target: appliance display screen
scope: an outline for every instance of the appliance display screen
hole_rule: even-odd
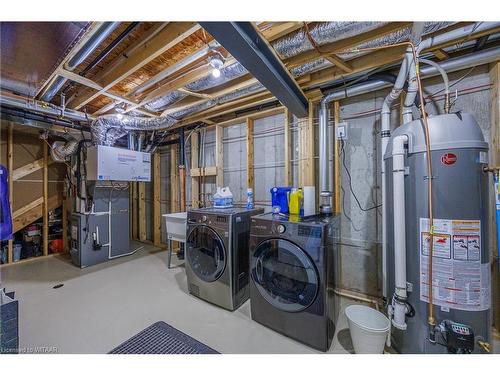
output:
[[[321,227],[317,227],[305,226],[298,225],[298,234],[299,236],[310,237],[320,238],[321,236]]]

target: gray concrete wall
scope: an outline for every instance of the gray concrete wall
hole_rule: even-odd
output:
[[[344,146],[345,156],[342,160],[341,179],[343,189],[342,238],[342,287],[372,295],[381,295],[381,209],[376,207],[381,203],[380,178],[380,119],[379,110],[388,90],[383,90],[341,101],[340,118],[348,123],[348,137]],[[270,207],[270,187],[284,185],[284,138],[283,134],[284,116],[280,114],[257,120],[254,124],[254,156],[255,200],[258,204]],[[243,123],[224,128],[223,140],[224,154],[224,184],[230,187],[237,203],[246,203],[247,174],[246,127]],[[471,71],[468,76],[452,87],[453,92],[467,89],[474,92],[460,93],[452,109],[473,113],[480,125],[487,140],[489,140],[490,114],[489,83],[488,69],[485,65]],[[291,129],[292,153],[292,172],[294,185],[298,186],[298,120],[294,119]],[[162,153],[162,212],[166,212],[169,194],[169,152]],[[205,166],[215,165],[215,129],[206,130],[205,145]],[[443,88],[439,77],[424,81],[426,95],[437,92]],[[206,178],[203,186],[206,193],[215,193],[215,178]],[[430,114],[441,113],[443,100],[426,105]],[[469,71],[461,71],[450,75],[450,84],[454,83]],[[399,108],[394,108],[392,115],[393,126],[399,123]],[[190,186],[191,180],[188,176],[186,185],[188,206],[191,201]],[[358,205],[350,189],[349,176],[346,169],[350,172],[352,189],[358,199],[362,209]],[[187,162],[190,166],[190,141],[186,146]],[[314,153],[316,161],[318,152],[317,146]],[[415,108],[415,116],[419,116],[419,111]],[[316,178],[318,175],[318,167],[316,162]],[[317,127],[318,118],[314,122]],[[315,135],[317,140],[317,129]]]
[[[341,101],[341,121],[348,122],[348,138],[345,144],[345,164],[352,177],[352,188],[359,200],[361,207],[366,210],[377,206],[381,203],[380,178],[380,114],[362,114],[367,112],[380,109],[388,89]],[[373,295],[380,295],[382,286],[381,269],[381,209],[373,209],[365,211],[360,209],[349,189],[349,179],[346,169],[342,166],[343,207],[342,222],[342,282],[344,287],[350,289]],[[490,117],[489,82],[487,66],[475,67],[467,77],[452,87],[452,92],[474,88],[481,91],[459,94],[452,110],[473,113],[483,131],[485,138],[489,140]],[[425,95],[433,94],[443,88],[440,76],[423,81]],[[426,108],[429,114],[442,113],[443,100],[439,100],[434,103],[429,103]],[[465,75],[469,70],[449,74],[451,85]],[[392,112],[391,122],[393,126],[399,123],[399,107]],[[415,107],[414,114],[416,118],[421,114]]]

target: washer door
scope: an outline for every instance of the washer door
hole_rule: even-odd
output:
[[[213,229],[205,225],[197,225],[189,234],[186,243],[186,258],[191,268],[198,278],[206,282],[213,282],[220,278],[225,268],[227,259],[226,252],[222,239]]]
[[[271,304],[278,309],[289,312],[297,312],[305,309],[315,300],[319,287],[319,280],[317,270],[310,258],[300,247],[289,241],[281,239],[269,239],[258,245],[253,254],[251,261],[251,274],[257,288],[262,296]]]

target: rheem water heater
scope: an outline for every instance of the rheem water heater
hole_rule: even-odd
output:
[[[481,353],[485,343],[489,342],[491,326],[490,307],[491,288],[488,217],[489,213],[488,174],[482,170],[487,163],[488,144],[484,140],[481,129],[471,114],[456,113],[428,117],[428,123],[432,166],[433,216],[433,260],[432,275],[435,327],[434,334],[430,334],[428,322],[428,295],[429,287],[428,272],[430,232],[428,209],[428,172],[424,125],[421,120],[415,120],[397,128],[393,133],[384,157],[386,170],[387,234],[387,275],[389,315],[397,308],[404,308],[403,320],[395,323],[394,318],[391,335],[393,348],[402,353]],[[397,294],[397,280],[406,280],[406,290]],[[399,188],[395,180],[399,172],[403,188]],[[395,192],[398,188],[401,192],[399,201]],[[401,157],[400,162],[396,161],[397,154]]]

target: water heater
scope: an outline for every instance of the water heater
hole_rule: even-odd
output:
[[[484,140],[481,130],[471,113],[455,113],[428,117],[428,121],[432,167],[433,209],[433,289],[434,314],[436,321],[434,340],[430,339],[428,321],[428,271],[430,234],[428,208],[428,172],[424,125],[421,120],[415,120],[397,128],[392,135],[384,157],[385,166],[387,214],[387,276],[389,312],[393,303],[405,305],[404,323],[392,328],[391,333],[393,348],[402,353],[481,353],[484,342],[489,342],[491,326],[490,305],[491,288],[488,217],[489,213],[488,174],[482,170],[487,162],[488,145]],[[394,219],[396,199],[394,194],[398,187],[394,184],[399,169],[405,190],[401,197],[404,214],[397,224]],[[406,272],[406,298],[403,302],[396,294],[397,267],[400,260],[405,258],[401,272]],[[406,237],[401,247],[396,244],[399,231],[404,229]],[[397,147],[401,149],[403,164],[396,161]],[[396,139],[404,140],[404,147],[399,147]],[[402,248],[404,254],[397,254]]]

